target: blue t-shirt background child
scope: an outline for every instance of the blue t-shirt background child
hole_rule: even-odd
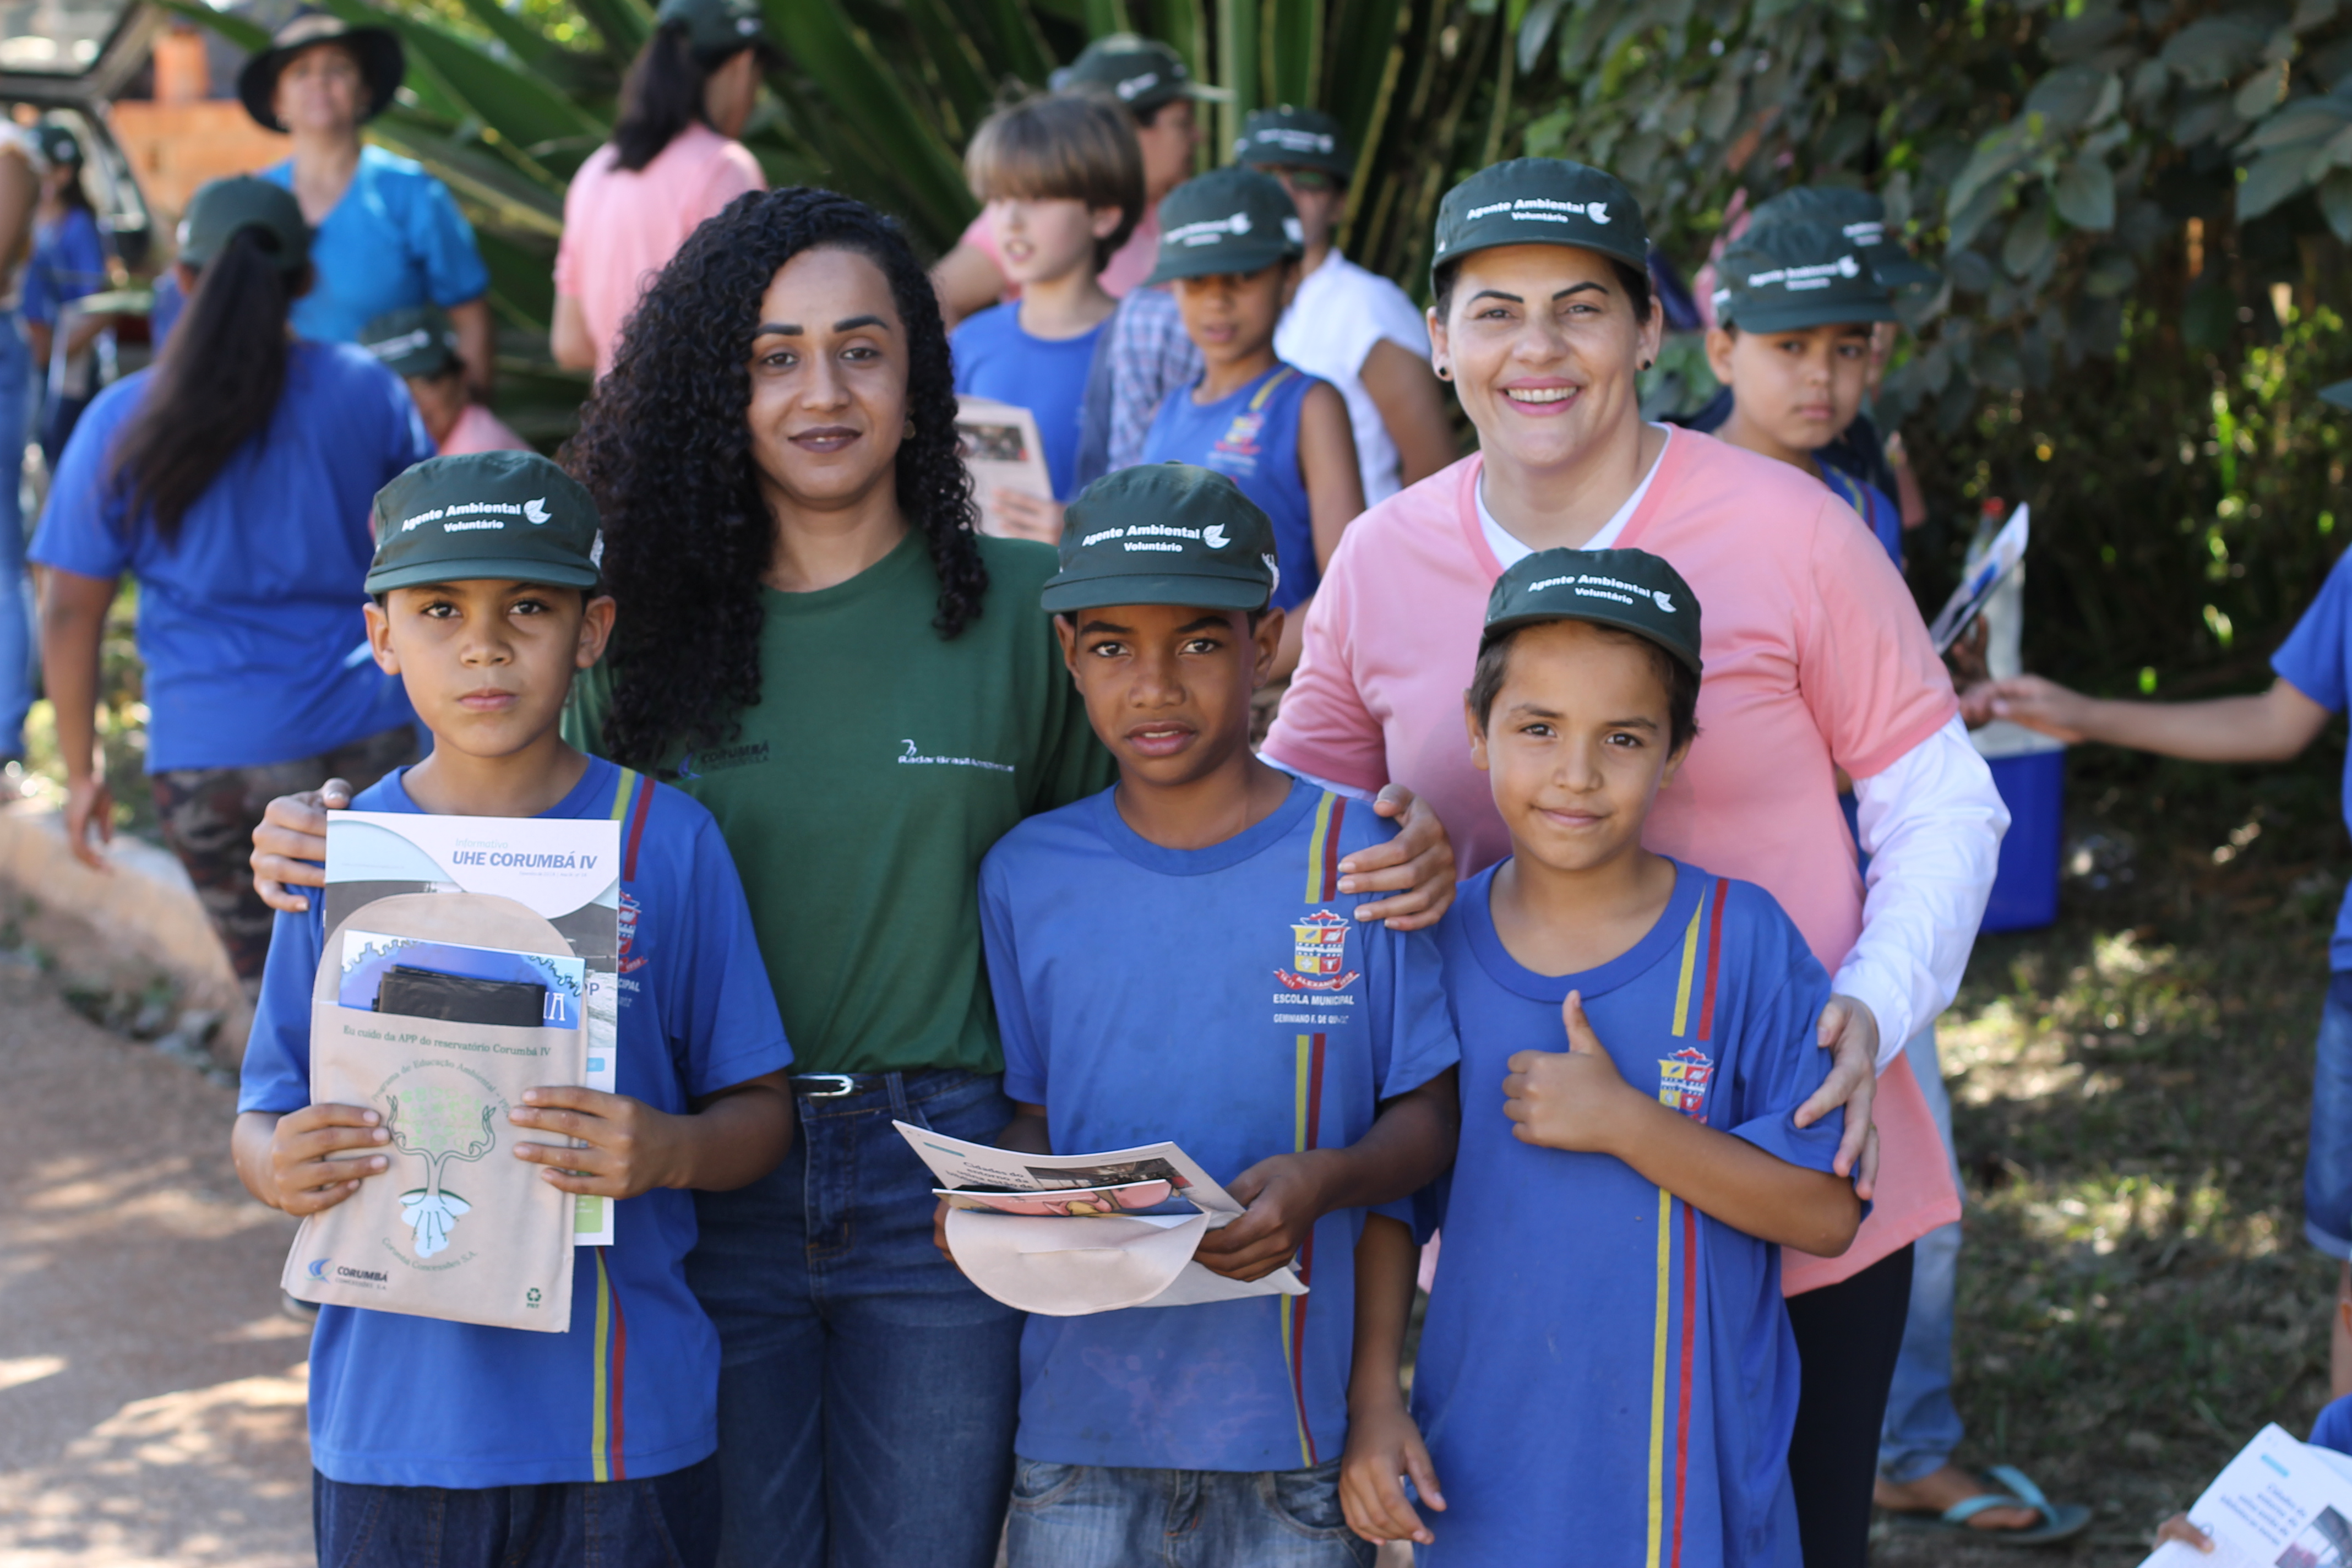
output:
[[[1048,474],[1055,500],[1067,500],[1076,493],[1075,475],[1086,389],[1097,346],[1108,326],[1108,320],[1076,336],[1059,340],[1036,337],[1020,326],[1018,300],[983,309],[958,325],[950,336],[955,391],[1028,408],[1036,421]]]
[[[354,1484],[462,1489],[642,1479],[693,1466],[716,1450],[717,1333],[684,1279],[683,1260],[697,1237],[693,1194],[659,1187],[616,1205],[614,1243],[576,1261],[570,1331],[552,1335],[335,1306],[321,1307],[310,1350],[310,1434],[314,1465],[331,1480]],[[709,812],[681,793],[593,758],[584,777],[545,817],[623,820],[624,973],[619,978],[617,1090],[666,1112],[686,1113],[691,1100],[780,1069],[792,1060],[734,865]],[[325,935],[320,900],[306,914],[279,914],[244,1065],[238,1111],[289,1112],[308,1104],[311,989]],[[354,798],[354,809],[416,813],[397,773]]]
[[[2352,552],[2338,556],[2317,595],[2270,660],[2274,673],[2315,702],[2335,713],[2342,713],[2352,700]],[[2340,908],[2330,944],[2330,968],[2338,974],[2352,971],[2352,892]],[[2352,826],[2352,760],[2348,760],[2340,794],[2347,826]]]
[[[990,852],[982,869],[982,914],[990,975],[1004,1045],[1008,1097],[1047,1107],[1053,1147],[1073,1153],[1174,1140],[1221,1184],[1267,1156],[1359,1141],[1384,1101],[1435,1079],[1458,1055],[1429,938],[1352,918],[1365,896],[1337,893],[1340,859],[1394,835],[1370,807],[1298,782],[1272,815],[1224,842],[1195,851],[1161,847],[1125,825],[1110,790],[1020,824]],[[1345,1436],[1360,1210],[1338,1210],[1320,1218],[1297,1268],[1310,1294],[1029,1321],[1023,1340],[1019,1456],[1045,1463],[1174,1469],[1287,1472],[1338,1459]]]
[[[1194,402],[1195,383],[1173,390],[1161,404],[1147,436],[1140,460],[1147,462],[1183,461],[1225,474],[1270,517],[1276,540],[1279,577],[1270,602],[1273,606],[1289,611],[1316,593],[1320,574],[1313,534],[1311,508],[1299,460],[1298,442],[1301,402],[1319,382],[1291,366],[1281,363],[1227,396],[1204,405]]]
[[[1675,891],[1655,926],[1620,958],[1584,973],[1546,977],[1517,963],[1496,935],[1488,900],[1497,866],[1466,880],[1436,934],[1463,1057],[1464,1121],[1456,1165],[1444,1188],[1443,1251],[1415,1367],[1412,1404],[1450,1507],[1430,1518],[1437,1544],[1421,1549],[1421,1563],[1580,1563],[1591,1541],[1617,1542],[1616,1559],[1686,1564],[1795,1565],[1799,1546],[1785,1458],[1799,1396],[1798,1355],[1780,1292],[1780,1249],[1703,1215],[1612,1156],[1538,1148],[1515,1138],[1495,1094],[1516,1052],[1562,1048],[1561,1005],[1572,989],[1624,1079],[1685,1113],[1808,1170],[1830,1171],[1843,1124],[1841,1111],[1800,1131],[1790,1114],[1824,1079],[1831,1063],[1813,1036],[1831,983],[1790,919],[1762,889],[1677,864]]]

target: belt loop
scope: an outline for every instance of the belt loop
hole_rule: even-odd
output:
[[[905,1089],[904,1073],[893,1070],[883,1075],[890,1098],[893,1112],[898,1120],[908,1122],[928,1131],[932,1130],[927,1118],[910,1103]]]

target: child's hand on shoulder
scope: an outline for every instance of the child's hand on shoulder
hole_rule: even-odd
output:
[[[1513,1132],[1523,1142],[1570,1152],[1610,1152],[1613,1141],[1624,1134],[1630,1107],[1653,1104],[1628,1086],[1586,1019],[1579,992],[1570,992],[1561,1007],[1570,1049],[1559,1053],[1523,1051],[1508,1058],[1509,1072],[1503,1083],[1506,1115],[1517,1124]]]
[[[1423,1437],[1400,1397],[1369,1412],[1351,1409],[1339,1485],[1346,1522],[1360,1537],[1375,1543],[1408,1540],[1423,1544],[1433,1544],[1433,1534],[1405,1493],[1403,1480],[1409,1478],[1421,1501],[1440,1511],[1446,1508]]]
[[[353,1159],[331,1159],[336,1152],[383,1146],[390,1138],[379,1113],[372,1109],[328,1103],[309,1105],[278,1118],[269,1142],[268,1168],[272,1193],[261,1195],[289,1215],[304,1216],[330,1209],[355,1193],[360,1180],[387,1169],[388,1156],[380,1154]]]
[[[516,1126],[584,1141],[586,1148],[524,1142],[515,1146],[515,1157],[544,1166],[543,1179],[565,1192],[617,1198],[633,1197],[657,1187],[687,1185],[685,1118],[669,1115],[630,1097],[578,1087],[547,1087],[526,1090],[523,1104],[510,1109],[508,1120]]]
[[[1275,1155],[1249,1167],[1225,1187],[1230,1195],[1245,1205],[1244,1212],[1222,1228],[1208,1231],[1196,1250],[1195,1258],[1213,1272],[1243,1281],[1258,1279],[1288,1264],[1309,1237],[1316,1222],[1332,1206],[1327,1196],[1328,1150]]]

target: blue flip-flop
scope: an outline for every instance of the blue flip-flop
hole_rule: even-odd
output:
[[[1986,1480],[2006,1489],[1967,1499],[1937,1515],[1897,1513],[1893,1517],[1897,1529],[1961,1534],[1971,1540],[1997,1545],[2034,1546],[2063,1542],[2082,1532],[2091,1521],[2091,1510],[2080,1504],[2053,1504],[2023,1471],[2011,1465],[1995,1465],[1983,1473]],[[2042,1523],[2022,1529],[2000,1530],[1973,1528],[1969,1521],[1990,1509],[2024,1508],[2041,1514]]]

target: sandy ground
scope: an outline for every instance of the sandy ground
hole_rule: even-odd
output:
[[[306,1331],[278,1314],[276,1282],[293,1225],[246,1198],[226,1163],[233,1093],[155,1051],[93,1026],[64,1005],[53,982],[15,964],[0,966],[0,1568],[200,1568],[212,1564],[284,1568],[310,1563],[308,1462],[303,1417]]]

